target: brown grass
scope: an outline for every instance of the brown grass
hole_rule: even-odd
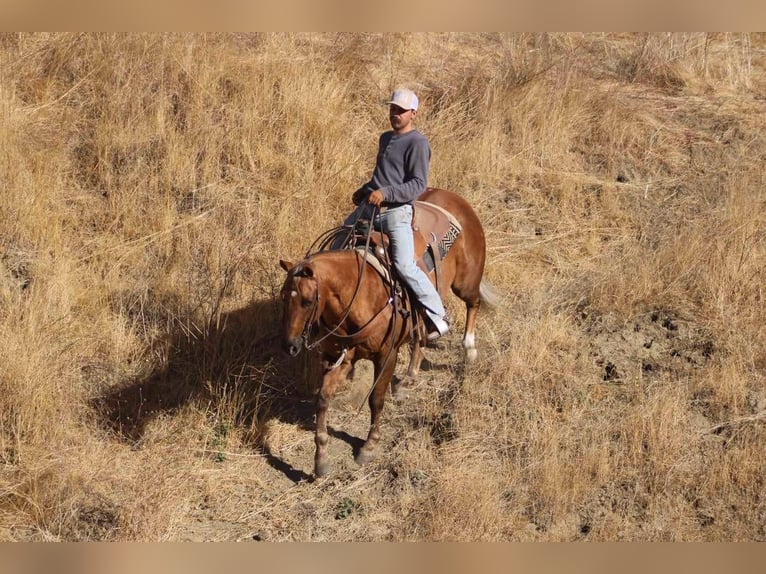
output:
[[[766,468],[763,463],[766,423],[766,207],[764,198],[766,150],[766,36],[754,34],[5,34],[0,42],[0,540],[457,540],[461,541],[678,540],[733,541],[766,539]],[[363,368],[332,410],[334,474],[311,482],[313,443],[311,414],[317,366],[305,357],[291,362],[278,350],[279,257],[299,258],[319,233],[337,224],[350,208],[350,193],[370,174],[378,133],[387,128],[384,97],[401,83],[417,89],[424,104],[418,122],[433,144],[431,184],[460,192],[474,205],[486,228],[489,246],[488,277],[505,295],[503,309],[480,315],[480,361],[465,370],[457,333],[429,354],[421,385],[409,402],[385,407],[386,454],[363,469],[351,462],[351,444],[366,434],[367,412],[356,413],[370,376]],[[453,314],[462,315],[456,299],[448,300]]]

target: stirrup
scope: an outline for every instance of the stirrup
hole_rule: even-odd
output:
[[[430,330],[427,335],[427,340],[430,342],[434,341],[445,335],[449,332],[450,328],[449,322],[446,319],[442,318],[436,321],[431,321],[433,324],[433,330]]]

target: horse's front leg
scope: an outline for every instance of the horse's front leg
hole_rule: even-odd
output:
[[[356,462],[361,465],[368,463],[378,456],[378,444],[381,437],[380,428],[380,416],[384,405],[386,393],[396,365],[397,352],[395,348],[386,361],[386,356],[379,357],[375,362],[375,385],[369,398],[369,404],[371,415],[371,424],[367,439],[356,457]]]
[[[329,471],[330,467],[327,457],[327,447],[329,440],[327,425],[327,415],[329,404],[339,385],[347,376],[352,367],[351,361],[347,358],[340,365],[336,366],[329,360],[324,361],[325,368],[321,386],[317,399],[316,414],[315,446],[316,445],[314,468],[317,477],[325,476]]]

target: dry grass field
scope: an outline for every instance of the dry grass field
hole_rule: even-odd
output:
[[[766,34],[4,34],[0,35],[0,541],[765,541],[766,525]],[[370,371],[361,368],[330,409],[333,473],[313,481],[313,405],[317,368],[305,354],[291,360],[279,348],[279,258],[300,258],[317,235],[340,222],[351,208],[350,195],[371,173],[379,133],[388,128],[385,98],[400,84],[418,90],[423,107],[417,122],[432,144],[431,185],[455,190],[469,200],[483,221],[488,241],[487,279],[504,294],[502,307],[479,315],[479,361],[467,368],[462,361],[462,307],[454,296],[446,302],[457,328],[428,353],[419,384],[407,401],[388,400],[384,412],[384,452],[377,461],[358,468],[351,454],[367,432],[368,410],[357,411],[371,381]]]

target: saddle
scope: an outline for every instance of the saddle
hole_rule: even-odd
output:
[[[416,264],[431,278],[442,297],[446,296],[446,287],[440,279],[440,262],[448,253],[462,230],[460,224],[454,216],[442,207],[423,201],[414,201],[413,220],[412,226],[414,241]],[[391,280],[388,270],[390,259],[388,255],[389,240],[387,235],[378,231],[373,231],[370,236],[370,251],[375,257],[375,261],[368,259],[370,263],[387,281]],[[356,248],[363,256],[366,236],[360,235],[356,243]]]

